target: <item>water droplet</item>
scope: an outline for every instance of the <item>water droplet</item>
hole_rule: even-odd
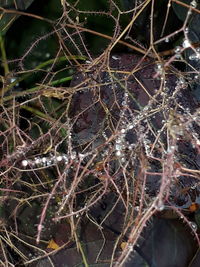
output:
[[[35,164],[40,164],[41,163],[41,159],[39,158],[35,158]]]
[[[81,153],[79,153],[79,157],[82,161],[84,159],[85,155]]]
[[[122,139],[118,138],[116,141],[116,143],[122,143]]]
[[[197,2],[194,0],[190,3],[190,5],[192,8],[196,8],[197,6]]]
[[[163,65],[160,63],[159,63],[156,65],[157,69],[162,69]]]
[[[177,54],[181,53],[181,47],[180,46],[176,46],[174,52],[175,50],[176,55]]]
[[[165,207],[165,206],[162,201],[163,200],[158,200],[156,204],[155,205],[155,209],[158,211],[163,211]]]
[[[118,57],[114,55],[113,54],[112,59],[117,60],[120,58]]]
[[[56,160],[59,162],[62,161],[63,157],[61,156],[57,156]]]
[[[47,167],[48,166],[52,165],[52,162],[49,158],[46,163]]]
[[[200,53],[194,53],[189,56],[189,60],[193,60],[198,61],[200,58]]]
[[[45,157],[42,158],[42,163],[46,164],[47,160],[47,158]]]
[[[28,164],[28,160],[23,160],[22,163],[21,163],[23,167],[26,167]]]
[[[191,228],[195,231],[197,231],[197,227],[198,228],[196,223],[194,222],[190,222],[190,224]]]
[[[184,47],[182,48],[186,48],[191,47],[191,44],[188,39],[185,39],[183,42],[182,46]]]
[[[121,151],[117,151],[116,154],[116,156],[121,156],[122,155]]]
[[[195,190],[197,186],[196,184],[190,187],[192,190]]]
[[[184,32],[186,33],[184,34],[188,34],[189,33],[189,29],[190,28],[186,27]]]
[[[115,146],[116,150],[121,150],[122,148],[120,144],[116,144]]]
[[[133,245],[129,244],[128,245],[128,249],[129,251],[133,251]]]
[[[126,160],[123,156],[123,158],[121,158],[121,162],[124,162],[122,163],[126,162]]]
[[[71,159],[75,159],[76,157],[76,152],[74,151],[72,151],[71,155]]]

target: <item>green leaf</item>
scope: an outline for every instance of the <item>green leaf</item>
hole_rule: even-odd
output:
[[[1,35],[5,35],[7,31],[15,20],[20,16],[17,11],[20,10],[25,10],[31,5],[34,0],[25,0],[27,1],[21,0],[0,0],[0,31]]]

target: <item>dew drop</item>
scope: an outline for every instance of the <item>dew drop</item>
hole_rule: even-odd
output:
[[[190,222],[190,224],[191,228],[195,231],[197,231],[197,224],[194,222]]]
[[[28,165],[28,160],[23,160],[22,162],[22,166],[25,167]]]
[[[190,28],[186,27],[184,32],[186,33],[184,34],[188,34],[189,33],[189,29]]]
[[[129,125],[128,128],[129,130],[133,129],[134,126],[133,125]]]
[[[163,200],[158,200],[156,204],[155,205],[155,209],[158,211],[163,211],[165,207],[165,206],[162,201]]]
[[[76,158],[76,153],[77,152],[73,151],[72,150],[71,157],[72,160]]]
[[[196,8],[197,6],[197,2],[194,0],[190,3],[190,5],[192,8]]]
[[[61,156],[57,156],[56,160],[59,162],[62,161],[63,157]]]
[[[186,48],[191,47],[191,44],[188,39],[185,39],[183,42],[182,46],[184,47],[182,48]]]
[[[175,49],[175,53],[177,54],[181,53],[181,47],[180,46],[176,46]]]
[[[114,55],[113,54],[112,59],[117,60],[120,58],[118,57]]]
[[[121,156],[121,151],[117,151],[116,154],[116,156]]]
[[[50,56],[50,53],[46,53],[45,56],[47,58],[51,57]]]

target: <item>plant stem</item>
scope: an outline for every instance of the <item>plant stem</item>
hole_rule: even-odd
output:
[[[30,72],[23,75],[19,78],[15,80],[15,81],[11,83],[6,87],[4,89],[4,93],[6,92],[15,86],[20,82],[26,79],[33,74],[33,71],[40,70],[45,67],[55,62],[55,59],[50,59],[38,65],[35,69],[30,71]],[[71,56],[65,57],[67,56],[64,56],[57,58],[57,64],[59,61],[59,63],[61,62],[75,59],[80,60],[86,60],[87,58],[83,56]],[[1,38],[0,41],[1,43]],[[2,55],[3,57],[3,52]]]
[[[4,97],[2,99],[0,102],[1,105],[4,102],[6,102],[14,98],[27,95],[27,94],[34,93],[44,88],[44,85],[38,85],[38,86],[31,88],[21,92]],[[68,81],[72,80],[72,76],[69,76],[67,77],[53,81],[51,82],[49,86],[54,86],[65,82]],[[45,86],[48,87],[48,85]]]
[[[78,239],[78,247],[81,253],[81,254],[83,261],[85,267],[89,267],[89,265],[88,265],[86,257],[84,252],[80,241]]]
[[[2,35],[0,33],[0,46],[2,57],[2,63],[3,61],[2,65],[3,64],[5,76],[8,75],[9,71],[9,69],[7,61],[6,53],[5,49],[4,42]]]
[[[35,108],[25,105],[23,105],[19,107],[22,108],[36,115],[37,116],[38,116],[46,120],[51,122],[55,122],[55,119],[54,119],[50,117],[44,113]]]

